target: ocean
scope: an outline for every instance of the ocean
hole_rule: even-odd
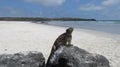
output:
[[[103,32],[115,34],[120,34],[120,21],[116,20],[117,21],[110,20],[112,21],[53,21],[47,22],[48,24],[53,25],[61,26],[68,27],[80,28],[83,29],[94,30]]]

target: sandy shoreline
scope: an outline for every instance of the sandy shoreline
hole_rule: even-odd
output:
[[[0,21],[0,54],[7,53],[13,53],[27,51],[40,51],[45,55],[43,56],[48,57],[49,54],[53,43],[56,38],[68,28],[64,27],[52,26],[48,25],[38,24],[27,22],[18,22],[18,23],[15,21]],[[73,33],[73,37],[72,44],[88,51],[92,53],[97,53],[102,55],[106,57],[110,61],[111,67],[119,67],[120,65],[120,48],[119,50],[120,44],[119,46],[120,40],[120,35],[116,35],[107,33],[99,32],[90,30],[80,29],[76,29],[76,27]]]

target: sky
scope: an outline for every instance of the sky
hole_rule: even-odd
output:
[[[120,20],[120,6],[119,8],[120,4],[119,5],[120,1],[120,0],[0,0],[1,1],[0,4],[0,17],[46,17],[55,18],[66,17],[83,18],[92,18],[100,20]]]

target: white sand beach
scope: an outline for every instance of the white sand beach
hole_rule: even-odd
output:
[[[64,27],[56,26],[41,24],[32,23],[23,21],[17,22],[19,21],[0,21],[0,54],[8,53],[10,54],[19,52],[30,51],[39,51],[43,53],[46,58],[48,57],[51,50],[51,48],[56,38],[65,31],[68,27]],[[108,33],[100,32],[92,30],[82,29],[75,28],[73,34],[72,44],[79,47],[80,48],[84,49],[89,52],[92,53],[96,53],[100,54],[104,56],[109,60],[111,67],[119,67],[120,65],[120,34],[117,35]]]

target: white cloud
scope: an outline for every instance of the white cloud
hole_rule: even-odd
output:
[[[24,1],[30,2],[34,3],[32,2],[36,3],[39,3],[45,6],[58,6],[63,4],[66,0],[26,0]]]
[[[104,8],[105,7],[99,6],[97,6],[93,4],[86,4],[88,5],[81,6],[80,9],[81,10],[89,11],[94,10],[100,10]]]
[[[105,0],[103,1],[102,1],[100,5],[97,5],[89,3],[80,7],[80,10],[88,11],[97,10],[101,10],[106,8],[112,6],[116,5],[120,3],[120,0]]]
[[[102,2],[102,5],[106,6],[115,5],[120,3],[120,0],[106,0]]]

